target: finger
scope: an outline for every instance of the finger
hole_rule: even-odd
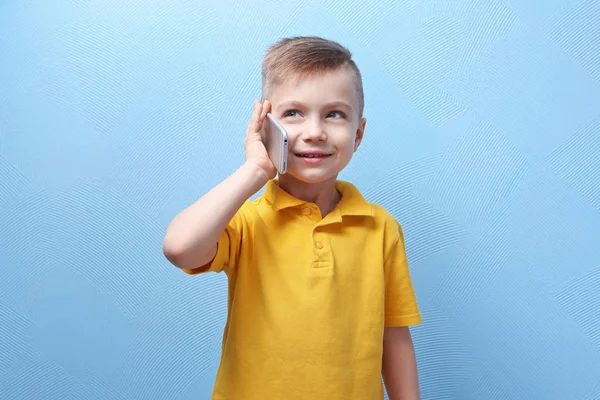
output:
[[[254,104],[254,108],[252,116],[252,121],[255,122],[259,121],[263,110],[263,106],[261,102],[257,100],[256,100]]]
[[[261,123],[266,117],[266,115],[270,110],[270,102],[267,100],[265,100],[263,104],[262,112],[260,118]]]
[[[258,127],[262,110],[262,105],[259,101],[255,101],[254,106],[253,113],[250,121],[248,127],[248,133],[254,132],[258,131],[257,127]]]
[[[266,108],[266,113],[271,112],[272,108],[272,104],[269,100],[265,100],[264,105],[265,110]]]

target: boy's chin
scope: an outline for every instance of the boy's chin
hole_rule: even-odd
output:
[[[317,172],[307,173],[297,173],[294,171],[289,171],[284,175],[284,179],[292,180],[307,184],[317,184],[336,180],[338,174],[330,172],[328,173],[321,173]]]

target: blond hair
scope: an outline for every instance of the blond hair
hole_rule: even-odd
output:
[[[278,41],[267,50],[262,63],[262,89],[264,97],[272,85],[280,83],[289,78],[293,77],[299,80],[309,75],[331,72],[343,67],[349,67],[354,75],[359,104],[359,118],[362,117],[364,109],[364,96],[361,73],[352,58],[351,52],[337,42],[314,36],[301,36],[284,38]]]

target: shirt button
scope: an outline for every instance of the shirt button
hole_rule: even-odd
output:
[[[322,249],[323,247],[323,243],[321,242],[316,242],[315,246],[319,249]]]
[[[305,215],[309,215],[313,212],[312,211],[311,209],[307,207],[308,208],[304,208],[303,212]]]

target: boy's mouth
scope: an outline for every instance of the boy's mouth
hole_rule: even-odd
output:
[[[303,152],[299,153],[295,153],[295,154],[297,157],[306,158],[323,158],[327,157],[331,155],[330,153],[318,152]]]
[[[318,164],[330,157],[333,153],[329,153],[314,151],[312,152],[306,152],[294,153],[297,157],[305,163],[311,165]]]

